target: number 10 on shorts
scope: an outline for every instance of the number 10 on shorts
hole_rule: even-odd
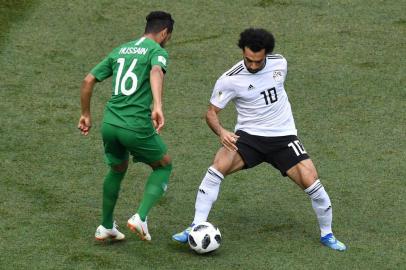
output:
[[[304,148],[302,144],[299,140],[296,140],[292,142],[287,145],[292,148],[297,156],[300,156],[301,154],[305,154],[307,153]]]

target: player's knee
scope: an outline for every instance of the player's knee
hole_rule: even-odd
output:
[[[160,161],[162,167],[170,166],[171,168],[172,164],[172,161],[170,156],[168,155],[166,155],[162,158],[161,163]]]
[[[318,178],[318,174],[316,169],[311,159],[308,159],[302,162],[304,164],[303,168],[303,172],[305,176],[309,179],[313,179],[313,181],[317,180]]]
[[[314,170],[312,171],[308,171],[304,173],[302,177],[304,178],[306,182],[315,182],[318,178],[317,172]]]
[[[309,179],[313,179],[313,181],[315,181],[319,178],[318,175],[318,174],[315,168],[311,169],[308,171],[308,177]]]
[[[160,168],[165,168],[171,170],[172,170],[172,161],[170,156],[169,155],[165,155],[162,159],[156,162],[149,164],[153,170]]]
[[[171,172],[173,168],[172,163],[170,163],[166,165],[161,167],[162,169],[168,171],[170,173]]]
[[[216,169],[218,171],[224,176],[228,175],[229,170],[230,172],[230,167],[232,167],[228,164],[220,161],[221,160],[215,159],[212,165],[212,167]]]
[[[125,161],[120,164],[115,165],[111,166],[112,170],[119,173],[123,173],[126,172],[126,171],[128,167],[128,160]]]
[[[318,175],[316,170],[314,166],[299,166],[299,171],[298,171],[301,181],[305,186],[309,186],[315,182],[318,178]]]
[[[316,173],[311,172],[305,172],[307,173],[302,173],[300,177],[300,181],[299,185],[304,189],[308,187],[309,187],[315,183],[318,178]]]

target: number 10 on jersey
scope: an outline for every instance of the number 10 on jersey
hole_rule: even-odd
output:
[[[130,66],[125,73],[123,77],[121,77],[123,72],[125,62],[125,58],[118,58],[116,62],[120,65],[119,66],[117,74],[115,81],[115,87],[114,94],[117,95],[119,94],[119,90],[123,95],[127,95],[127,96],[132,94],[136,91],[137,87],[138,79],[136,75],[133,71],[136,65],[137,61],[137,59],[133,59]],[[131,86],[128,90],[126,87],[126,81],[130,79],[132,80]]]
[[[267,89],[267,93],[266,91],[262,91],[261,93],[263,96],[265,100],[266,105],[270,104],[268,103],[273,103],[277,101],[278,98],[277,95],[275,87],[271,87],[273,88]]]

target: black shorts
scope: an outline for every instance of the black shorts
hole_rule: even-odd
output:
[[[297,136],[293,135],[276,137],[267,137],[252,135],[238,129],[236,133],[239,137],[240,136],[236,143],[239,153],[244,161],[245,165],[244,169],[251,168],[256,166],[263,162],[267,162],[280,171],[283,176],[286,176],[287,171],[301,161],[310,158]]]

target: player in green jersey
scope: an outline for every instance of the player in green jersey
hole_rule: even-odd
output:
[[[164,116],[162,106],[162,96],[164,76],[167,70],[168,62],[168,54],[164,48],[172,33],[174,22],[170,14],[162,11],[155,11],[148,14],[144,35],[140,38],[117,47],[86,76],[81,86],[81,114],[78,127],[83,135],[88,135],[91,127],[90,101],[93,89],[96,83],[112,76],[112,95],[105,108],[102,127],[102,135],[106,160],[111,169],[104,179],[103,190],[103,206],[102,223],[97,229],[95,234],[96,240],[104,240],[108,239],[121,240],[125,238],[124,234],[118,231],[113,218],[113,213],[122,181],[127,170],[130,153],[134,160],[150,165],[153,170],[147,180],[142,200],[136,213],[128,220],[127,225],[130,229],[139,235],[142,240],[151,240],[147,225],[147,216],[150,210],[163,195],[166,190],[168,180],[172,170],[171,158],[167,153],[167,148],[158,133],[164,125]]]

